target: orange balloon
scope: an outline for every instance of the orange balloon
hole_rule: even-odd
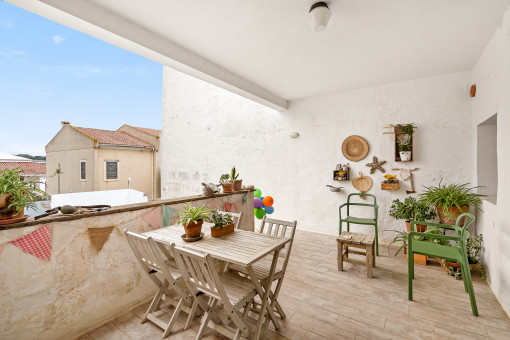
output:
[[[269,207],[271,207],[273,205],[274,201],[272,197],[270,196],[265,196],[263,200],[263,202],[264,206]]]

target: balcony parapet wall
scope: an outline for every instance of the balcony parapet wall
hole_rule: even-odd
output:
[[[39,339],[75,338],[147,301],[155,295],[156,288],[141,270],[123,234],[124,228],[141,234],[154,228],[142,217],[162,204],[179,211],[187,201],[195,205],[210,203],[213,198],[221,211],[224,202],[235,203],[241,200],[243,216],[240,227],[249,230],[254,230],[253,191],[243,191],[231,194],[219,194],[213,197],[194,196],[116,207],[107,211],[84,215],[58,216],[16,224],[0,230],[0,248],[5,245],[0,253],[0,284],[2,308],[0,308],[0,334],[2,339],[27,339],[35,337]],[[24,252],[9,242],[29,234],[47,224],[50,226],[52,244],[51,257],[49,262]],[[93,239],[95,235],[103,235],[104,241]],[[242,200],[248,194],[246,202]]]

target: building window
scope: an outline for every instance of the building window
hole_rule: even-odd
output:
[[[105,162],[105,180],[118,180],[119,176],[118,171],[118,165],[119,161],[117,160],[108,160],[106,161]]]
[[[497,200],[498,183],[497,134],[497,114],[495,114],[477,126],[477,185],[480,186],[478,192],[482,194],[487,195],[486,200],[496,204]]]
[[[81,181],[85,181],[86,179],[86,160],[81,160],[80,163],[80,179]]]

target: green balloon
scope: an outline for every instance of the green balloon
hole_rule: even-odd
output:
[[[261,219],[266,215],[266,213],[264,209],[262,208],[257,208],[259,209],[254,209],[255,211],[255,217],[260,220]]]
[[[254,197],[258,197],[260,198],[262,194],[261,190],[259,189],[255,189],[254,193]]]

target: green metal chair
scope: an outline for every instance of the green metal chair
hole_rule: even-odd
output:
[[[339,226],[339,236],[342,232],[343,221],[347,223],[347,231],[350,231],[350,224],[368,225],[372,225],[375,227],[376,249],[376,255],[379,256],[378,247],[378,227],[377,223],[378,219],[378,207],[376,202],[376,198],[373,194],[357,193],[353,193],[348,196],[347,203],[342,204],[339,208],[339,215],[340,219]],[[362,218],[350,216],[350,206],[356,206],[369,207],[373,208],[374,212],[374,218]],[[352,196],[369,197],[373,198],[373,204],[365,203],[351,203],[350,201]],[[347,216],[344,218],[342,218],[342,208],[347,206]]]
[[[466,250],[466,242],[469,236],[467,227],[474,222],[475,218],[471,213],[463,213],[456,219],[456,225],[449,225],[416,221],[411,222],[411,231],[408,235],[408,297],[411,301],[413,297],[412,282],[414,278],[414,254],[419,254],[454,261],[460,264],[465,291],[469,294],[472,312],[474,316],[478,316],[478,312],[473,287],[470,268]],[[455,230],[455,236],[450,236],[416,232],[415,224],[431,226],[453,230]],[[442,245],[427,241],[422,237],[425,237],[430,240],[447,240],[456,242],[455,246]],[[463,219],[465,224],[460,224]]]

